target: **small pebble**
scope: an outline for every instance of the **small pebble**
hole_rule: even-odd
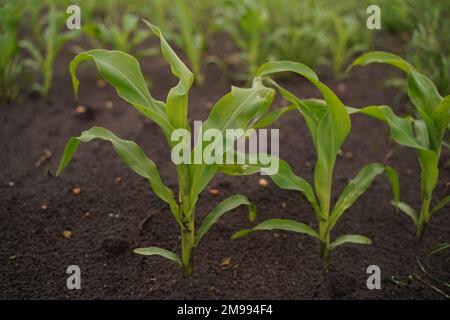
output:
[[[87,111],[86,107],[80,105],[76,107],[75,112],[78,114],[82,114],[86,112]]]
[[[109,109],[113,107],[113,102],[109,100],[105,102],[106,109],[107,108]]]
[[[208,102],[206,104],[206,108],[208,109],[212,109],[214,105],[212,104],[214,103]]]
[[[264,179],[265,178],[260,178],[258,181],[259,185],[263,187],[267,187],[269,183],[268,180]]]
[[[122,182],[123,178],[122,180],[122,177],[116,177],[115,182],[118,183]]]
[[[90,218],[91,217],[91,213],[88,211],[84,213],[84,217],[86,218]]]
[[[102,79],[97,79],[96,83],[97,87],[104,87],[106,86],[106,82]]]
[[[43,210],[47,210],[48,209],[48,205],[47,204],[43,204],[39,207]]]
[[[64,230],[63,232],[63,236],[67,239],[71,239],[73,237],[73,233],[72,232],[68,230]]]
[[[339,83],[337,87],[338,91],[343,92],[347,91],[347,85],[343,83]]]
[[[286,202],[282,202],[281,205],[283,208],[286,208],[287,206]]]
[[[344,155],[345,158],[348,159],[353,159],[354,157],[352,153],[350,152],[345,152]]]
[[[8,185],[11,187],[13,187],[15,183],[11,181],[7,183],[9,184]]]
[[[72,193],[76,195],[79,195],[81,192],[81,188],[79,187],[75,187],[72,189]]]
[[[210,193],[212,195],[219,195],[220,193],[220,191],[219,190],[214,188],[210,188],[209,190],[208,188],[208,193]]]
[[[16,255],[11,255],[13,256],[9,256],[10,261],[11,260],[15,260],[16,259]]]
[[[226,267],[230,265],[231,263],[231,257],[225,257],[224,259],[223,257],[222,266],[225,267]]]

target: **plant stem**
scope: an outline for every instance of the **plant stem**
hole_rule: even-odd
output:
[[[426,195],[423,200],[422,205],[416,230],[416,236],[417,240],[421,240],[423,236],[424,232],[429,221],[430,215],[429,211],[430,207],[431,197]]]
[[[193,216],[190,222],[184,224],[184,229],[181,230],[182,244],[182,271],[184,278],[188,278],[192,275],[193,267],[193,261],[192,256],[193,256],[194,234],[194,221]]]
[[[324,271],[328,270],[329,251],[330,245],[330,237],[329,230],[328,221],[320,221],[319,224],[319,233],[321,241],[321,256],[323,260],[324,264]]]

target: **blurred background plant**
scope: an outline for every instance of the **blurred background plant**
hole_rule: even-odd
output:
[[[436,85],[439,91],[442,95],[446,95],[450,93],[450,80],[449,76],[450,68],[450,23],[449,18],[450,6],[450,2],[445,0],[380,0],[379,2],[382,7],[382,20],[383,28],[399,39],[402,44],[403,44],[398,53],[407,57],[407,60],[417,67],[418,70],[430,78]],[[396,86],[406,86],[405,81],[395,77],[387,83]]]
[[[138,26],[141,21],[137,15],[126,13],[121,17],[120,21],[113,21],[113,18],[107,17],[104,21],[90,22],[83,24],[83,32],[87,37],[92,48],[99,48],[119,50],[133,55],[136,57],[140,57],[153,55],[157,53],[156,48],[138,48],[146,39],[150,37],[150,31],[143,29],[139,29]]]
[[[28,4],[29,19],[33,37],[20,41],[20,46],[26,50],[29,56],[24,61],[24,65],[34,71],[34,75],[40,77],[30,87],[47,98],[52,85],[53,75],[53,69],[58,52],[66,42],[80,36],[78,30],[69,31],[65,29],[66,19],[65,11],[58,10],[53,2],[49,1],[47,7],[42,7],[35,1],[29,1]]]
[[[69,41],[67,53],[78,48],[100,48],[121,50],[139,58],[152,56],[157,51],[156,40],[151,37],[140,18],[145,18],[160,27],[167,39],[186,60],[196,76],[196,84],[202,84],[205,80],[205,66],[213,61],[222,69],[225,78],[229,75],[236,79],[250,81],[256,70],[262,63],[273,60],[291,60],[303,63],[313,68],[324,67],[318,70],[325,72],[330,68],[335,79],[340,81],[349,62],[355,55],[371,49],[388,50],[404,56],[422,72],[435,82],[442,95],[450,93],[449,67],[450,63],[450,24],[449,20],[450,4],[449,0],[343,0],[338,2],[333,0],[100,0],[94,1],[82,0],[15,0],[0,3],[1,50],[0,67],[0,101],[11,102],[23,91],[30,87],[24,81],[28,78],[34,79],[33,89],[47,96],[51,87],[54,67],[60,48]],[[65,26],[66,8],[72,4],[80,5],[82,31],[78,32],[69,32]],[[369,4],[378,4],[381,8],[382,31],[368,30],[365,25],[367,17],[366,9]],[[404,86],[404,82],[395,76],[389,82]]]
[[[19,92],[20,87],[18,79],[22,71],[23,66],[19,56],[19,48],[18,44],[19,26],[20,18],[24,8],[22,4],[15,2],[7,2],[0,7],[0,102],[9,102],[15,100]]]

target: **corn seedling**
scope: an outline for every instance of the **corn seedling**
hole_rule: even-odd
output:
[[[353,62],[353,66],[366,65],[372,63],[384,63],[394,66],[407,74],[407,93],[417,112],[417,119],[410,117],[406,118],[397,116],[388,106],[370,106],[360,109],[351,109],[351,113],[362,113],[384,122],[389,126],[392,139],[402,145],[413,148],[417,151],[421,170],[421,192],[422,206],[419,214],[410,206],[402,202],[398,202],[398,208],[410,217],[416,227],[416,238],[421,238],[432,216],[445,206],[450,200],[450,194],[443,198],[434,208],[430,209],[433,191],[437,184],[439,177],[439,171],[438,167],[444,135],[449,125],[450,115],[450,96],[442,97],[431,80],[419,72],[409,63],[398,56],[385,52],[370,52],[359,57]]]
[[[53,68],[56,58],[58,52],[65,42],[77,37],[79,34],[77,30],[69,31],[62,31],[65,27],[65,13],[59,11],[53,3],[51,3],[45,16],[41,18],[39,17],[40,7],[36,6],[32,7],[35,11],[31,13],[35,22],[34,29],[35,39],[31,40],[27,39],[20,42],[20,45],[28,51],[30,57],[23,63],[42,77],[42,83],[37,82],[33,84],[32,88],[47,97],[52,84],[53,74]]]
[[[336,14],[333,18],[334,36],[330,38],[330,47],[332,59],[332,67],[334,76],[337,80],[341,79],[343,75],[342,71],[345,63],[353,56],[357,53],[367,50],[370,44],[369,33],[361,29],[362,22],[353,16],[347,16],[341,17]]]
[[[194,228],[195,207],[200,193],[214,176],[218,169],[218,164],[187,164],[183,163],[176,165],[178,180],[178,202],[175,198],[174,192],[165,185],[154,162],[147,157],[142,149],[134,142],[121,139],[105,128],[95,127],[84,132],[78,137],[71,138],[65,147],[63,157],[60,163],[57,174],[61,173],[71,159],[80,142],[88,142],[94,139],[99,139],[111,142],[114,149],[123,161],[137,174],[149,180],[153,192],[168,205],[173,216],[180,228],[181,236],[181,257],[173,252],[157,247],[138,248],[133,252],[143,255],[159,255],[175,262],[181,267],[184,276],[189,277],[193,269],[193,251],[205,234],[223,214],[241,205],[248,205],[251,221],[255,216],[255,207],[244,195],[234,195],[223,201],[209,213],[196,234]],[[103,78],[116,89],[118,95],[140,112],[160,126],[171,149],[177,144],[171,139],[176,129],[190,130],[187,117],[188,113],[188,96],[194,77],[190,70],[186,67],[166,41],[158,28],[146,22],[154,34],[159,36],[162,54],[170,65],[172,72],[179,80],[178,84],[170,90],[165,103],[154,99],[147,88],[137,60],[128,54],[119,51],[91,50],[78,54],[70,64],[74,90],[76,94],[80,83],[76,77],[76,69],[80,62],[87,60],[93,60]],[[228,129],[246,129],[256,114],[269,108],[274,95],[274,91],[256,82],[250,89],[234,87],[216,103],[200,130],[215,129],[223,133]],[[200,139],[189,156],[195,154],[196,148],[204,148],[211,144]]]
[[[210,22],[208,1],[202,0],[195,1],[189,4],[182,0],[175,0],[171,7],[170,13],[171,13],[170,17],[175,25],[175,31],[172,35],[173,40],[177,46],[181,48],[189,61],[192,69],[199,85],[202,85],[204,81],[204,75],[202,71],[202,62],[205,51],[210,38],[212,29]]]
[[[278,60],[289,60],[301,62],[313,68],[319,65],[323,65],[327,63],[327,57],[328,47],[331,41],[330,36],[331,35],[330,28],[332,17],[331,12],[335,10],[334,6],[330,3],[325,6],[313,0],[298,1],[294,0],[265,0],[269,15],[268,23],[273,31],[271,50],[271,55]]]
[[[16,3],[8,2],[2,4],[0,7],[0,86],[0,102],[10,102],[15,100],[19,91],[19,83],[18,78],[22,71],[22,63],[19,56],[18,35],[21,12],[23,12],[23,7]]]
[[[268,60],[270,46],[272,37],[268,27],[269,14],[265,6],[261,6],[259,1],[251,0],[237,1],[239,0],[226,0],[223,8],[220,8],[219,16],[217,19],[217,23],[220,29],[228,33],[235,44],[241,51],[241,58],[247,69],[245,73],[238,76],[245,79],[252,79],[259,65]]]
[[[431,6],[428,1],[418,1],[418,7],[415,7],[417,24],[410,41],[408,45],[408,60],[421,72],[428,76],[435,84],[439,92],[443,95],[450,94],[450,45],[448,40],[450,37],[450,23],[445,14],[446,10],[441,3]]]
[[[99,47],[108,48],[125,52],[133,55],[137,57],[149,56],[157,53],[154,48],[144,49],[138,49],[138,46],[150,37],[150,31],[138,28],[139,19],[136,15],[127,13],[123,15],[120,23],[114,23],[111,19],[107,19],[106,23],[100,22],[95,22],[87,23],[83,28],[84,33],[87,35],[93,47]]]
[[[260,67],[257,73],[257,77],[262,77],[278,88],[283,98],[290,102],[300,113],[310,130],[317,156],[314,172],[314,188],[304,179],[294,173],[287,162],[280,160],[278,173],[270,176],[276,185],[283,189],[299,191],[304,195],[313,209],[319,225],[319,231],[312,229],[309,225],[292,220],[284,219],[273,219],[267,220],[250,229],[242,230],[234,234],[232,238],[236,239],[256,231],[277,229],[306,234],[320,241],[322,249],[321,254],[326,266],[331,251],[344,243],[371,244],[370,239],[362,235],[352,234],[341,235],[331,242],[331,232],[343,214],[370,186],[375,177],[385,172],[393,188],[395,202],[399,197],[399,187],[396,172],[391,168],[378,163],[372,163],[367,165],[349,182],[332,208],[331,207],[331,196],[334,167],[338,153],[351,129],[351,125],[349,113],[337,96],[324,84],[320,81],[314,71],[302,64],[288,61],[268,62]],[[301,100],[268,77],[274,74],[289,71],[302,76],[311,82],[321,93],[325,99],[324,103],[314,100]],[[255,173],[258,169],[265,170],[262,166],[247,165],[243,167],[226,167],[222,169],[229,174],[243,175]],[[274,114],[269,114],[266,118]]]

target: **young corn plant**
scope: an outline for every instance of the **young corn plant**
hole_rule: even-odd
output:
[[[272,42],[272,38],[271,33],[268,27],[269,14],[266,7],[259,1],[253,0],[236,1],[238,0],[226,0],[223,7],[220,7],[219,17],[216,19],[218,27],[229,34],[236,46],[240,49],[241,53],[239,58],[243,61],[246,68],[246,74],[241,74],[237,76],[246,80],[253,78],[259,65],[268,60],[269,53]]]
[[[0,93],[0,102],[10,102],[15,100],[19,92],[19,83],[18,78],[23,70],[23,64],[20,59],[19,54],[18,38],[20,21],[20,17],[23,11],[23,5],[17,3],[9,2],[1,4],[0,9]]]
[[[337,9],[330,2],[326,6],[313,0],[298,1],[294,0],[264,0],[270,14],[268,22],[273,33],[271,48],[271,52],[276,60],[288,60],[301,62],[312,68],[317,66],[326,64],[328,59],[327,54],[329,45],[332,41],[330,27],[332,20],[332,12]]]
[[[109,19],[106,23],[100,22],[92,22],[85,25],[83,29],[84,33],[88,36],[92,46],[97,47],[110,48],[128,53],[138,57],[150,56],[157,53],[154,48],[144,49],[138,49],[138,46],[151,36],[148,30],[138,29],[139,18],[136,15],[127,13],[123,15],[120,23],[115,23]]]
[[[333,240],[331,238],[331,232],[344,213],[370,186],[375,177],[385,172],[393,188],[394,202],[398,201],[399,195],[399,186],[397,176],[393,169],[378,163],[372,163],[365,166],[348,184],[344,189],[335,204],[331,208],[331,194],[334,168],[337,156],[340,149],[351,129],[351,125],[349,113],[337,96],[324,84],[320,81],[314,71],[303,64],[287,61],[266,62],[257,72],[257,77],[265,79],[277,87],[282,96],[296,108],[304,119],[310,131],[317,156],[314,172],[314,187],[307,181],[294,173],[287,162],[280,160],[279,171],[270,177],[279,188],[299,191],[307,199],[315,214],[320,230],[313,230],[309,225],[288,219],[270,219],[263,222],[250,229],[242,230],[234,234],[231,238],[236,239],[256,231],[277,229],[306,234],[320,241],[321,245],[321,255],[326,266],[331,251],[344,243],[371,244],[370,239],[362,235],[348,234],[340,236]],[[311,82],[322,93],[326,103],[314,100],[302,100],[272,80],[269,76],[274,74],[289,71],[302,76]],[[224,166],[221,170],[229,174],[242,175],[251,174],[260,170],[264,171],[264,166],[250,165],[240,166],[234,165],[232,166]],[[258,123],[270,124],[274,116],[274,112],[262,118]],[[279,112],[289,111],[290,106]]]
[[[181,257],[171,251],[157,247],[136,248],[133,252],[143,255],[159,255],[177,263],[181,267],[184,277],[191,276],[193,269],[193,252],[205,234],[223,214],[241,205],[249,206],[249,217],[253,221],[256,207],[243,195],[234,195],[221,202],[209,213],[196,233],[194,226],[196,205],[200,194],[218,170],[218,164],[194,164],[195,162],[177,164],[176,169],[178,180],[178,200],[175,199],[174,192],[165,185],[154,162],[147,157],[142,149],[134,142],[121,139],[105,128],[95,127],[84,132],[78,137],[71,138],[65,148],[57,173],[59,175],[70,161],[80,142],[88,142],[95,139],[109,141],[123,162],[139,175],[149,180],[150,186],[155,194],[169,205],[173,217],[179,226],[181,235]],[[154,34],[159,37],[162,54],[171,67],[172,72],[179,80],[178,84],[170,90],[165,102],[154,99],[147,88],[137,60],[128,54],[119,51],[91,50],[78,54],[70,64],[74,90],[77,94],[79,83],[75,73],[80,62],[88,60],[94,61],[101,76],[116,89],[118,95],[140,112],[160,126],[172,151],[179,141],[172,141],[180,128],[191,132],[188,121],[188,94],[194,79],[193,75],[168,44],[158,28],[146,22]],[[256,82],[251,88],[242,88],[234,87],[216,103],[201,128],[202,132],[208,129],[215,129],[223,133],[228,129],[240,129],[245,130],[257,113],[270,107],[275,91]],[[188,156],[192,159],[197,149],[203,150],[211,143],[200,139]]]
[[[409,63],[400,57],[391,53],[375,51],[362,55],[353,62],[353,66],[361,66],[373,63],[383,63],[391,65],[406,73],[407,77],[407,93],[417,112],[417,118],[397,116],[389,106],[370,106],[360,109],[350,109],[351,113],[362,113],[377,119],[389,125],[392,139],[402,145],[413,148],[417,151],[421,170],[421,192],[422,206],[419,213],[405,203],[399,201],[398,208],[412,219],[416,227],[416,239],[421,239],[432,216],[450,202],[450,195],[446,196],[431,209],[432,195],[439,178],[439,170],[438,166],[445,133],[449,126],[450,116],[450,96],[442,97],[431,80],[419,72]]]
[[[342,17],[336,14],[333,18],[333,24],[335,36],[330,38],[330,46],[332,65],[333,73],[336,80],[342,79],[343,75],[343,67],[349,60],[353,56],[357,53],[361,53],[367,50],[370,45],[369,33],[360,28],[361,23],[355,16],[346,16]]]
[[[177,46],[182,49],[188,60],[199,85],[202,85],[204,81],[204,74],[202,70],[202,62],[212,30],[208,13],[209,7],[208,5],[210,1],[198,0],[188,4],[185,0],[175,0],[171,6],[170,17],[176,25],[176,30],[173,32],[172,37]]]
[[[40,6],[32,7],[35,11],[31,14],[36,18],[32,18],[35,22],[34,29],[35,39],[31,40],[29,39],[23,40],[19,43],[29,53],[30,57],[23,63],[42,77],[42,83],[37,82],[33,84],[32,88],[44,96],[47,97],[51,88],[53,76],[53,67],[55,63],[57,54],[64,43],[78,36],[79,32],[76,30],[63,32],[62,30],[65,23],[65,14],[57,9],[55,5],[51,3],[44,17],[40,18],[39,14]]]

